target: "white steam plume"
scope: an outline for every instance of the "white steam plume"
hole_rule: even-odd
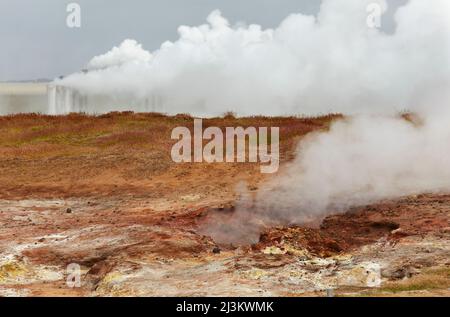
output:
[[[450,0],[411,0],[395,13],[396,30],[392,35],[368,27],[366,6],[374,0],[324,0],[317,17],[297,14],[287,17],[277,28],[264,30],[258,25],[231,27],[217,10],[208,17],[208,24],[197,27],[180,26],[178,41],[164,43],[159,50],[149,53],[135,42],[127,41],[107,54],[94,58],[89,64],[90,72],[71,75],[59,83],[87,92],[130,95],[141,98],[158,94],[164,101],[164,111],[171,113],[187,112],[198,115],[212,116],[231,110],[241,115],[310,114],[341,112],[349,116],[331,126],[330,131],[312,134],[300,143],[296,159],[287,166],[252,199],[246,195],[238,202],[235,214],[215,217],[203,227],[203,232],[213,235],[219,242],[255,242],[262,227],[276,224],[309,223],[332,213],[345,211],[348,207],[420,192],[450,192],[450,169],[447,158],[450,151]],[[397,112],[406,109],[415,113],[417,121],[411,122],[396,116]]]
[[[253,197],[244,194],[237,202],[236,209],[231,216],[221,213],[211,215],[201,229],[204,234],[213,236],[216,242],[241,244],[258,242],[260,230],[270,226],[300,224],[317,225],[326,215],[344,212],[350,207],[368,204],[379,200],[395,198],[413,194],[428,193],[450,193],[450,168],[449,164],[450,144],[450,116],[448,112],[432,115],[422,119],[415,117],[412,121],[402,118],[368,115],[362,115],[346,118],[333,123],[329,132],[321,132],[308,135],[298,146],[297,157],[284,168],[277,177],[271,180]]]
[[[297,157],[275,178],[269,182],[253,197],[244,194],[237,204],[233,215],[213,214],[201,228],[202,232],[213,236],[217,242],[232,243],[253,243],[258,241],[261,230],[267,226],[297,224],[316,224],[328,214],[344,212],[353,206],[363,205],[380,200],[427,192],[450,193],[450,168],[448,163],[450,151],[450,54],[450,3],[443,1],[426,2],[418,0],[411,1],[396,13],[397,31],[391,36],[368,33],[360,38],[354,36],[359,30],[345,29],[350,39],[342,39],[343,31],[337,27],[339,21],[346,19],[347,15],[333,15],[328,19],[335,21],[337,35],[330,40],[337,41],[327,53],[318,53],[320,58],[336,59],[333,65],[325,63],[330,69],[328,74],[309,77],[309,88],[313,88],[310,100],[321,109],[321,101],[335,99],[333,111],[356,113],[332,124],[329,131],[314,133],[302,140],[297,149]],[[400,104],[416,113],[412,121],[393,114],[391,110]],[[322,96],[317,89],[317,82],[325,82]],[[320,18],[325,7],[340,4],[330,1],[323,4]],[[354,56],[372,57],[366,64]],[[329,88],[333,81],[336,88]]]
[[[275,29],[263,29],[258,25],[232,27],[219,11],[212,12],[207,19],[208,23],[197,27],[180,26],[178,30],[180,38],[174,42],[166,42],[157,50],[151,53],[143,49],[136,41],[127,40],[107,53],[93,58],[88,65],[90,72],[74,74],[57,83],[89,93],[132,96],[136,98],[146,98],[157,95],[164,102],[164,111],[172,114],[181,112],[205,116],[219,115],[227,111],[234,111],[240,115],[264,114],[268,115],[313,114],[332,112],[351,113],[372,112],[393,113],[406,108],[414,110],[425,106],[430,97],[440,92],[449,81],[449,15],[450,3],[446,0],[412,0],[396,12],[395,19],[398,29],[391,35],[367,26],[367,5],[375,0],[324,0],[317,16],[294,14],[289,16]],[[386,8],[386,1],[376,1]]]

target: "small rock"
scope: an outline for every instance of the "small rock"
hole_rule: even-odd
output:
[[[212,251],[214,254],[219,254],[221,251],[222,250],[218,247],[214,247]]]
[[[402,228],[398,228],[396,229],[391,231],[391,234],[394,234],[403,233],[403,229]]]
[[[66,211],[66,213],[72,213],[72,209],[71,208],[67,208]]]
[[[381,271],[382,276],[388,278],[392,280],[397,280],[407,278],[409,278],[416,274],[420,273],[420,270],[411,266],[407,265],[405,266],[396,267],[390,268],[385,268],[385,269]]]

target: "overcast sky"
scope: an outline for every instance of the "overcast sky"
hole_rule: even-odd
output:
[[[205,23],[206,17],[213,9],[220,9],[225,17],[233,24],[240,22],[261,24],[264,28],[277,26],[289,13],[317,14],[321,0],[127,0],[80,0],[76,1],[54,0],[0,0],[0,37],[2,41],[0,52],[0,81],[51,78],[80,70],[94,56],[104,53],[127,38],[137,39],[149,51],[156,49],[166,40],[176,40],[178,25],[199,25]],[[81,5],[82,28],[68,28],[66,24],[67,13],[66,8],[70,2],[76,2]],[[382,27],[389,32],[393,30],[392,14],[396,8],[407,0],[388,0],[391,9],[383,18]]]

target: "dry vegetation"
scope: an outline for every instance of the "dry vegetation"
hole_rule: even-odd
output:
[[[10,197],[16,194],[39,195],[71,195],[84,194],[92,189],[92,184],[95,184],[95,191],[109,193],[113,190],[117,192],[121,189],[125,192],[131,188],[134,192],[137,186],[143,189],[152,178],[164,174],[182,174],[199,167],[194,164],[175,165],[170,158],[170,149],[176,141],[171,139],[171,132],[174,127],[183,126],[193,129],[193,118],[188,115],[167,116],[159,113],[141,113],[123,112],[93,116],[81,114],[72,114],[64,116],[52,116],[33,114],[22,114],[0,117],[0,169],[1,195]],[[230,126],[256,127],[273,126],[280,126],[280,148],[282,161],[292,157],[296,142],[300,136],[312,131],[327,128],[330,122],[338,116],[334,115],[312,118],[278,117],[272,118],[260,117],[236,118],[227,114],[222,118],[205,119],[203,123],[204,128],[211,126],[225,127]],[[243,163],[235,165],[251,170],[256,169],[256,164]],[[225,168],[217,163],[219,169]]]
[[[385,284],[379,291],[382,292],[389,292],[396,293],[408,291],[434,290],[438,289],[443,290],[448,290],[450,287],[450,268],[444,266],[444,268],[424,270],[422,273],[411,277],[412,278],[394,282],[390,282]]]

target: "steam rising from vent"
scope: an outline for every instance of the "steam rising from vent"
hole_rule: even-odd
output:
[[[217,10],[208,15],[207,24],[195,27],[179,26],[179,40],[164,43],[155,52],[148,52],[134,40],[126,40],[106,54],[94,57],[87,65],[89,72],[74,74],[55,83],[78,90],[80,93],[141,100],[158,98],[159,102],[155,110],[170,113],[189,113],[202,116],[219,115],[227,111],[233,111],[240,115],[263,114],[267,115],[312,114],[333,112],[350,113],[394,113],[405,108],[414,110],[425,107],[432,96],[440,95],[449,81],[449,2],[445,0],[424,1],[412,0],[395,13],[397,28],[393,35],[367,26],[367,5],[374,0],[324,0],[317,16],[293,14],[284,19],[276,29],[262,29],[260,25],[232,26]],[[378,1],[386,8],[386,1]]]
[[[439,115],[431,115],[424,119],[415,118],[411,121],[404,118],[367,115],[356,116],[343,119],[332,124],[329,132],[321,132],[308,135],[298,146],[296,158],[283,169],[277,177],[272,179],[253,197],[241,188],[237,190],[241,195],[233,214],[213,213],[200,229],[202,233],[213,236],[216,242],[240,244],[258,242],[260,232],[265,228],[278,225],[306,224],[317,225],[326,215],[348,211],[350,207],[372,203],[384,199],[391,199],[413,194],[428,193],[450,193],[450,168],[448,162],[450,151],[450,116],[448,111]]]
[[[219,242],[256,242],[260,231],[264,226],[310,223],[336,212],[342,212],[353,206],[415,193],[450,191],[450,168],[447,161],[450,150],[450,2],[446,0],[411,0],[395,13],[396,31],[390,35],[367,26],[367,5],[374,0],[324,0],[317,16],[298,14],[289,15],[276,29],[263,29],[257,25],[232,27],[218,10],[210,14],[206,24],[196,27],[180,26],[178,41],[165,43],[156,51],[149,53],[135,41],[127,40],[106,54],[93,58],[88,65],[89,72],[74,74],[55,83],[78,91],[82,94],[96,94],[132,98],[138,100],[158,98],[157,110],[173,113],[188,113],[204,116],[220,115],[226,111],[233,111],[240,115],[287,115],[338,112],[348,115],[344,120],[334,123],[329,131],[309,135],[299,144],[297,158],[259,191],[255,198],[244,193],[233,214],[213,216],[201,230],[211,235]],[[409,121],[397,115],[402,110],[415,112],[415,121]],[[378,1],[386,9],[386,1]]]
[[[301,141],[297,150],[297,157],[252,197],[240,189],[241,196],[232,215],[214,212],[199,230],[205,234],[210,235],[218,242],[239,244],[257,242],[261,231],[270,226],[297,224],[317,224],[326,216],[332,213],[344,212],[351,207],[412,194],[450,191],[450,169],[447,162],[450,151],[450,49],[450,3],[443,1],[429,3],[411,0],[395,14],[398,28],[392,36],[358,27],[357,20],[359,4],[353,1],[324,1],[318,20],[310,24],[301,18],[310,29],[299,38],[305,44],[299,54],[305,63],[294,84],[305,83],[298,91],[300,96],[293,110],[308,109],[315,113],[325,112],[328,105],[332,105],[331,110],[352,115],[332,124],[329,131],[311,134]],[[394,113],[403,108],[411,110],[416,114],[408,119]],[[293,23],[294,29],[300,30],[298,23]],[[287,20],[299,22],[295,16]],[[286,61],[280,61],[282,70]]]

